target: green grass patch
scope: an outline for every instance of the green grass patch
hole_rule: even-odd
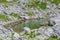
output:
[[[43,9],[43,10],[47,8],[46,7],[48,1],[52,3],[53,4],[58,5],[60,2],[60,0],[47,0],[47,2],[45,2],[38,0],[34,0],[32,1],[33,0],[29,1],[26,5],[26,7],[30,8],[34,8]]]
[[[1,37],[0,40],[3,40]]]
[[[32,12],[24,12],[29,16],[33,16],[35,14]]]
[[[12,20],[10,19],[9,18],[9,17],[5,15],[1,14],[0,15],[0,21],[7,21],[5,22]]]
[[[19,0],[13,0],[9,2],[6,0],[0,0],[0,3],[10,3],[18,1]]]
[[[5,0],[0,0],[0,3],[4,3],[8,1]]]
[[[52,4],[53,3],[57,5],[60,3],[60,0],[53,0]]]
[[[9,15],[15,17],[19,19],[20,19],[20,15],[16,13],[13,12]]]
[[[39,5],[40,8],[44,10],[45,8],[46,10],[46,5],[48,5],[44,2],[40,2],[42,3]]]
[[[38,8],[39,10],[39,8],[43,9],[47,9],[46,8],[47,3],[45,2],[40,2],[40,0],[36,0],[32,2],[31,1],[27,3],[26,7],[31,8]]]
[[[56,38],[50,37],[46,40],[60,40],[60,38]]]
[[[60,0],[47,0],[50,2],[57,5],[60,3]]]

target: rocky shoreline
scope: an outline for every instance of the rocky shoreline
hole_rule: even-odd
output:
[[[32,4],[33,6],[30,5],[30,1],[29,0],[19,0],[15,2],[12,2],[10,3],[10,2],[7,2],[7,3],[0,3],[0,40],[47,40],[49,37],[53,37],[53,38],[60,38],[60,3],[58,5],[56,5],[54,3],[51,3],[49,1],[47,1],[47,5],[45,5],[46,3],[41,2],[44,4],[42,7],[41,6],[40,7],[38,3],[39,3],[40,1],[38,0],[38,2],[35,2],[36,0],[35,1],[32,1]],[[45,20],[47,20],[48,21],[48,24],[47,25],[42,24],[42,26],[39,28],[38,29],[32,29],[32,30],[29,27],[24,27],[22,32],[18,33],[14,31],[11,27],[13,27],[15,24],[17,24],[21,22],[21,23],[27,21],[27,20],[32,20],[32,19],[35,20],[35,19],[38,19],[41,18],[42,19],[42,18],[45,18]],[[33,2],[35,2],[36,3],[36,5],[33,5],[34,4]],[[10,20],[6,20],[7,19],[9,18]],[[52,21],[48,21],[48,20],[52,20]],[[27,8],[26,6],[28,6]],[[44,5],[45,7],[43,7]],[[44,8],[45,10],[43,10]],[[52,38],[51,40],[53,40]],[[43,1],[46,2],[46,1]],[[46,9],[45,9],[46,6]],[[8,18],[5,18],[8,17]],[[3,15],[5,15],[3,16]],[[27,18],[25,19],[25,18]],[[3,20],[3,19],[5,19]],[[9,1],[9,0],[8,0]],[[12,0],[11,1],[12,1]],[[53,1],[54,1],[54,0]],[[29,5],[28,4],[29,4]],[[38,5],[37,4],[38,4]],[[41,5],[41,4],[40,4]],[[36,6],[36,7],[35,7]],[[30,7],[30,8],[29,7]],[[41,7],[41,8],[40,8]],[[5,21],[4,21],[5,20]],[[18,21],[17,21],[18,20]],[[45,23],[46,24],[46,23]],[[56,39],[57,40],[57,39]],[[60,39],[59,40],[60,40]]]

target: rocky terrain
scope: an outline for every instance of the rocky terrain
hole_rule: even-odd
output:
[[[1,0],[0,3],[0,40],[60,40],[60,0]],[[44,20],[41,20],[42,19]]]

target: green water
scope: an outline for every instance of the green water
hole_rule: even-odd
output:
[[[41,27],[40,24],[46,23],[46,20],[40,19],[42,20],[29,20],[21,24],[18,24],[13,27],[12,27],[14,31],[15,31],[19,32],[23,30],[24,27],[29,27],[31,29],[36,29]]]

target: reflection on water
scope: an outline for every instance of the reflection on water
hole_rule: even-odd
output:
[[[46,20],[42,19],[40,20],[29,20],[23,23],[15,25],[16,26],[12,27],[14,31],[19,32],[23,31],[24,26],[25,27],[29,27],[31,29],[35,29],[41,27],[40,24],[46,23]]]

